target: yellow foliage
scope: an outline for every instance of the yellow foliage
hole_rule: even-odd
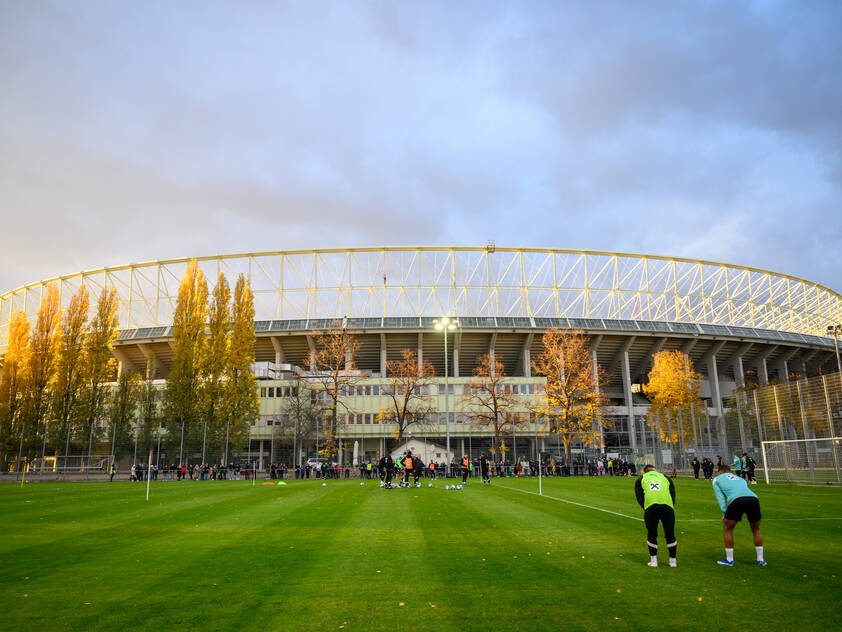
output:
[[[567,458],[570,458],[569,447],[574,436],[581,437],[584,443],[599,447],[599,428],[609,425],[601,413],[601,406],[604,400],[600,393],[600,387],[605,381],[604,372],[598,367],[594,370],[587,337],[578,331],[569,331],[552,328],[546,331],[542,339],[544,350],[532,363],[534,372],[547,378],[541,407],[535,412],[550,420],[550,431],[560,434]]]
[[[643,386],[643,392],[651,400],[651,407],[647,416],[649,428],[658,429],[662,443],[677,444],[683,434],[685,439],[692,436],[691,408],[696,407],[700,404],[700,390],[701,376],[695,372],[690,358],[679,350],[658,352],[653,359],[653,367],[648,376],[648,384]]]
[[[699,399],[701,376],[695,372],[690,358],[679,350],[673,351],[662,351],[656,354],[653,359],[653,367],[648,376],[648,383],[643,386],[643,392],[651,400],[653,410],[673,410],[680,406],[689,406],[697,403]]]
[[[29,342],[30,330],[30,324],[24,312],[18,311],[13,314],[10,323],[8,341],[3,364],[3,371],[0,371],[0,423],[7,424],[14,426],[20,415],[27,382],[30,362],[29,357],[31,351]]]

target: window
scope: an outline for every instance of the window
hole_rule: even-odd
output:
[[[372,388],[372,395],[379,395],[380,393],[380,386],[378,385],[373,385]]]
[[[267,396],[267,390],[265,387],[261,387],[260,392],[260,397],[262,398],[266,398]]]

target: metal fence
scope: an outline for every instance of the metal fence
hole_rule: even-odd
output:
[[[839,465],[839,437],[842,429],[842,377],[836,373],[754,388],[738,389],[724,403],[724,417],[718,417],[714,408],[699,407],[694,409],[671,411],[638,419],[640,450],[646,459],[667,470],[689,471],[692,457],[707,457],[715,462],[720,458],[730,465],[735,454],[741,456],[745,453],[757,463],[758,470],[770,469],[770,480],[806,480],[842,483]],[[769,443],[764,458],[763,442],[782,442],[787,444]]]

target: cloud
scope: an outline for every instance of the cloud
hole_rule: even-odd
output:
[[[4,232],[0,254],[0,288],[7,289],[48,276],[129,261],[240,251],[379,245],[479,245],[496,238],[498,245],[563,247],[673,254],[771,268],[839,289],[842,164],[842,58],[836,53],[842,8],[834,3],[807,5],[708,3],[701,5],[602,3],[570,7],[538,2],[492,8],[485,3],[264,4],[260,3],[43,3],[7,3],[0,8],[0,71],[6,82],[0,106],[0,195]]]

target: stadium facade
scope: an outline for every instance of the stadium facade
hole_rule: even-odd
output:
[[[364,459],[383,449],[392,436],[388,427],[376,423],[375,415],[386,403],[380,392],[388,360],[399,359],[403,348],[416,350],[420,359],[432,361],[437,376],[427,390],[439,412],[428,425],[414,429],[416,438],[441,447],[445,433],[445,334],[433,328],[436,317],[456,317],[459,328],[447,334],[450,425],[453,453],[487,445],[488,430],[467,423],[459,401],[481,354],[492,354],[503,363],[513,390],[527,399],[537,398],[542,380],[531,375],[531,361],[542,349],[541,335],[550,326],[581,330],[589,336],[593,361],[608,373],[605,413],[613,422],[601,437],[606,452],[646,454],[655,443],[643,419],[650,405],[637,388],[650,369],[653,353],[677,348],[688,354],[703,377],[702,394],[707,406],[705,425],[715,434],[725,414],[726,399],[751,370],[761,383],[834,371],[837,357],[827,327],[842,322],[842,295],[817,283],[770,271],[722,263],[651,255],[553,249],[499,248],[490,244],[485,247],[411,247],[310,250],[196,257],[211,284],[221,271],[232,281],[239,272],[248,275],[255,295],[255,354],[260,381],[261,417],[251,430],[253,450],[267,460],[275,460],[267,451],[282,413],[292,374],[312,371],[315,336],[339,320],[361,343],[355,360],[362,377],[348,397],[350,410],[341,434],[347,451],[353,442]],[[120,335],[112,353],[122,369],[142,371],[151,358],[159,377],[166,378],[172,361],[172,318],[180,280],[190,258],[109,267],[39,281],[0,295],[0,354],[13,311],[24,310],[33,320],[46,285],[57,282],[64,304],[83,282],[95,294],[105,285],[114,285],[119,296]],[[539,424],[532,424],[512,437],[513,456],[554,448]]]

